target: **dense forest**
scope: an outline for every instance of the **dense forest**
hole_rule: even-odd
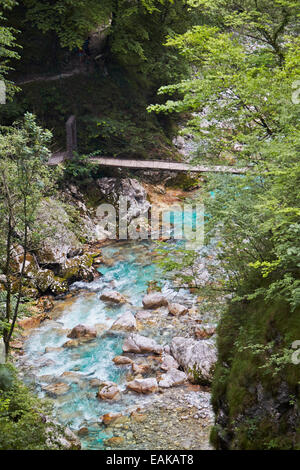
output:
[[[208,425],[210,444],[202,448],[196,423],[186,430],[191,439],[184,449],[251,450],[300,450],[300,172],[299,151],[300,77],[299,2],[290,0],[64,0],[0,0],[0,434],[0,449],[55,449],[102,448],[102,441],[86,416],[89,405],[82,400],[82,419],[66,417],[67,397],[59,413],[53,400],[81,387],[78,372],[83,373],[73,356],[74,349],[88,355],[89,340],[111,349],[110,335],[89,324],[82,334],[84,318],[79,316],[80,324],[60,323],[60,315],[75,309],[94,312],[91,296],[100,291],[100,301],[108,302],[106,321],[116,317],[111,304],[125,305],[126,291],[105,297],[104,287],[108,270],[119,263],[116,278],[108,277],[110,290],[122,276],[130,281],[133,297],[145,294],[142,315],[133,301],[128,303],[131,317],[122,309],[116,313],[126,314],[125,331],[151,332],[140,325],[154,309],[168,309],[166,314],[177,322],[167,348],[159,332],[154,335],[158,345],[123,348],[123,353],[151,353],[172,364],[158,372],[157,366],[136,362],[133,356],[120,356],[119,342],[114,351],[114,363],[132,367],[126,387],[132,393],[161,393],[163,405],[175,399],[166,382],[171,381],[179,397],[184,385],[201,397],[211,397],[213,422]],[[166,203],[175,194],[180,203],[190,198],[205,205],[205,246],[190,250],[177,244],[169,245],[161,236],[153,263],[161,269],[158,279],[145,274],[153,260],[147,251],[141,273],[133,266],[137,280],[131,280],[130,255],[142,256],[137,245],[114,244],[111,253],[96,230],[95,212],[100,202],[115,203],[118,195],[127,194],[137,215],[155,200]],[[103,168],[90,162],[94,156],[139,160],[169,161],[236,169],[236,174],[212,171],[206,174],[149,172]],[[97,398],[109,404],[122,392],[115,383],[121,374],[113,372],[106,377],[89,374],[90,387],[99,387]],[[66,120],[76,115],[78,145],[70,160],[66,158]],[[47,359],[41,353],[39,367],[46,367],[37,389],[29,379],[33,372],[28,360],[42,344]],[[190,329],[194,335],[190,342],[200,358],[186,364],[175,340],[190,339]],[[106,448],[142,449],[143,443],[133,444],[114,432],[106,440]],[[57,367],[63,379],[52,381],[55,354],[73,362],[70,371]],[[174,301],[168,301],[163,276],[168,280],[175,273]],[[118,409],[103,407],[103,420],[116,421]],[[140,412],[131,410],[132,432],[143,423]],[[61,165],[48,165],[51,156],[63,156]],[[206,322],[207,309],[218,312],[216,319]],[[45,340],[51,332],[61,336],[52,343]],[[163,419],[153,412],[154,420],[160,427]],[[214,364],[207,371],[206,353]],[[203,283],[200,270],[205,268],[207,276]],[[184,287],[188,293],[178,299]],[[109,329],[123,329],[114,323]],[[159,443],[157,449],[171,445]]]

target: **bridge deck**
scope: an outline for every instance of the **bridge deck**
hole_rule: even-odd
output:
[[[199,172],[219,172],[224,173],[239,174],[243,174],[248,170],[245,168],[239,168],[227,166],[213,166],[197,165],[193,165],[186,163],[174,162],[147,160],[127,160],[111,158],[101,157],[90,158],[92,163],[101,165],[109,167],[120,167],[138,169],[165,170],[172,171]]]

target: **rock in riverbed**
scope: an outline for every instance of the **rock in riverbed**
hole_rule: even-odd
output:
[[[97,335],[97,333],[95,329],[90,327],[85,326],[85,325],[80,324],[76,326],[75,326],[67,336],[67,337],[72,339],[76,339],[84,337],[89,338],[95,338]]]
[[[113,358],[113,362],[117,365],[129,365],[133,363],[133,361],[129,358],[125,356],[116,356]]]
[[[184,369],[192,381],[193,375],[191,371],[195,370],[197,374],[197,378],[204,383],[210,383],[212,379],[213,368],[217,360],[216,348],[211,341],[205,340],[197,341],[191,338],[175,337],[171,343],[171,353],[177,361]]]
[[[123,352],[144,353],[150,353],[161,354],[163,350],[162,346],[161,346],[152,339],[141,335],[136,334],[132,334],[127,338],[125,340],[123,346]]]
[[[146,378],[144,379],[136,379],[132,381],[127,383],[127,389],[135,392],[144,394],[153,393],[157,391],[158,390],[158,386],[157,381],[155,378]]]
[[[175,316],[180,316],[185,314],[188,312],[188,308],[183,305],[176,303],[170,303],[168,306],[169,313]]]
[[[162,295],[158,293],[152,293],[145,295],[142,301],[142,302],[145,309],[154,309],[165,306],[168,306],[168,302],[166,298]]]
[[[136,320],[133,314],[129,311],[127,311],[119,317],[117,319],[113,324],[110,329],[110,330],[117,331],[131,331],[136,329],[137,323],[136,325]]]
[[[100,300],[108,302],[110,302],[118,304],[122,304],[127,302],[127,300],[123,295],[116,291],[105,291],[101,294],[100,299]]]
[[[43,390],[47,392],[50,396],[55,397],[62,395],[68,392],[69,388],[69,385],[63,382],[58,383],[52,384],[42,387]]]
[[[102,400],[116,400],[120,398],[120,391],[117,385],[113,383],[109,383],[111,384],[105,385],[102,387],[100,386],[96,397]]]

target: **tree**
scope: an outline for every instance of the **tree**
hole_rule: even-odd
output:
[[[194,11],[185,0],[139,0],[132,2],[125,0],[86,0],[74,0],[70,1],[62,0],[48,1],[26,0],[19,7],[22,11],[19,16],[23,19],[20,25],[20,29],[26,28],[26,23],[37,28],[44,33],[51,32],[57,37],[61,46],[71,50],[82,45],[91,32],[96,30],[100,27],[105,33],[107,38],[104,55],[107,62],[116,62],[121,65],[136,71],[151,80],[153,75],[156,80],[162,75],[169,81],[174,74],[178,80],[176,70],[182,70],[182,64],[174,51],[168,50],[162,46],[168,34],[184,32],[189,25],[194,21]]]
[[[13,49],[16,47],[15,36],[17,32],[13,27],[7,26],[6,21],[4,14],[4,10],[11,10],[16,4],[16,0],[2,0],[0,8],[0,22],[4,24],[0,26],[0,80],[4,80],[7,74],[11,69],[8,62],[12,59],[19,59],[20,57],[18,53]],[[9,81],[5,80],[7,96],[10,96],[16,91],[16,87]]]
[[[1,215],[0,230],[0,251],[2,256],[1,265],[6,278],[5,309],[2,325],[3,337],[7,355],[9,351],[9,345],[14,329],[20,308],[24,275],[29,247],[37,236],[34,224],[36,209],[42,197],[51,186],[50,171],[46,164],[50,154],[47,146],[51,138],[51,133],[38,126],[33,115],[26,113],[23,122],[16,124],[11,128],[2,129],[0,136],[0,211]],[[16,262],[16,249],[21,257],[21,267]],[[16,281],[15,295],[13,295],[13,285]]]
[[[150,110],[160,112],[195,112],[187,126],[198,136],[201,148],[195,160],[205,158],[245,165],[250,163],[252,170],[249,175],[241,178],[213,178],[211,184],[216,193],[214,199],[208,198],[206,202],[209,214],[206,227],[213,238],[220,232],[223,242],[219,245],[220,273],[225,289],[248,298],[263,291],[267,297],[276,293],[288,300],[294,309],[299,303],[299,273],[298,264],[299,248],[298,235],[299,199],[297,188],[300,168],[298,158],[299,107],[292,102],[293,83],[299,75],[300,59],[300,42],[295,36],[293,13],[299,12],[293,2],[276,2],[267,14],[269,23],[263,28],[260,13],[256,10],[256,21],[243,29],[245,18],[254,17],[254,9],[245,14],[245,10],[227,13],[227,18],[234,18],[233,27],[241,26],[243,34],[228,32],[223,28],[212,26],[197,26],[184,34],[169,39],[167,44],[177,47],[194,68],[192,77],[177,84],[160,88],[160,93],[179,94],[182,98],[168,101],[164,104],[151,106]],[[276,55],[269,42],[263,39],[267,31],[277,31],[282,24],[276,38],[280,54]],[[254,36],[258,40],[261,33],[259,46],[253,39],[251,44],[244,39]],[[242,2],[249,5],[253,2]]]

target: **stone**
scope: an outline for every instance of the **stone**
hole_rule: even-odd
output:
[[[145,295],[142,301],[142,302],[145,309],[154,309],[165,306],[168,306],[168,302],[166,298],[162,295],[158,293],[152,293]]]
[[[136,313],[136,320],[141,321],[148,320],[153,317],[153,312],[145,310],[141,310]]]
[[[123,346],[123,352],[144,353],[150,353],[161,354],[163,350],[162,346],[161,346],[152,339],[141,335],[136,334],[132,334],[127,338],[125,340]]]
[[[65,428],[64,432],[66,439],[67,444],[66,447],[71,450],[81,450],[81,445],[80,441],[76,435],[68,428]],[[64,443],[64,439],[63,442],[61,443]]]
[[[179,370],[175,368],[168,370],[168,372],[162,375],[159,381],[159,386],[165,388],[169,388],[175,386],[180,385],[186,382],[187,381],[187,377],[186,373]]]
[[[138,375],[139,374],[143,375],[148,372],[149,372],[150,367],[149,364],[137,364],[133,363],[132,366],[132,371],[134,375]]]
[[[100,386],[96,397],[102,400],[116,400],[120,398],[120,391],[117,385],[116,384],[112,384],[110,385],[106,385],[103,387]]]
[[[161,369],[167,371],[171,369],[178,369],[179,365],[177,361],[169,354],[163,354],[162,360]]]
[[[100,300],[108,302],[110,302],[118,304],[122,304],[127,302],[127,300],[123,295],[116,291],[109,291],[107,290],[102,293],[100,297]]]
[[[168,306],[169,313],[175,316],[180,316],[185,314],[188,312],[188,308],[180,304],[176,303],[170,303]]]
[[[85,436],[89,434],[89,431],[87,427],[83,427],[79,429],[77,433],[79,437],[80,436]]]
[[[205,383],[211,383],[214,366],[217,360],[217,354],[215,345],[210,340],[204,340],[198,341],[191,338],[175,337],[171,343],[171,352],[172,354],[179,364],[185,371],[188,375],[190,380],[193,380],[194,376],[192,372],[194,369],[197,373],[198,379]]]
[[[67,336],[69,338],[74,339],[83,338],[81,337],[95,338],[97,335],[95,328],[88,327],[84,325],[80,324],[76,326],[75,326]]]
[[[120,331],[118,330],[125,331],[130,331],[135,330],[137,326],[135,317],[134,316],[130,311],[127,311],[119,317],[117,319],[113,324],[110,329],[114,331]]]
[[[55,397],[60,396],[66,394],[69,390],[69,385],[63,382],[58,382],[60,383],[56,383],[45,386],[42,387],[42,389],[48,393],[51,396]]]
[[[116,422],[120,420],[123,416],[122,413],[113,412],[109,412],[109,413],[104,414],[101,419],[103,424],[106,426],[108,426],[112,424],[116,424]]]
[[[18,320],[18,326],[25,330],[30,329],[32,329],[38,327],[42,321],[44,321],[47,317],[47,315],[45,314],[38,314],[38,315],[30,317],[25,318]]]
[[[125,356],[117,356],[113,358],[113,362],[117,365],[129,365],[133,363],[133,361],[129,358]]]
[[[194,333],[197,339],[205,339],[209,338],[215,334],[216,330],[215,328],[211,327],[201,327],[200,325],[196,325],[194,331]]]
[[[158,384],[156,379],[154,378],[147,378],[143,379],[143,378],[139,379],[137,378],[127,383],[127,388],[128,390],[143,394],[147,394],[156,392],[158,389]]]
[[[124,441],[124,438],[120,436],[115,436],[113,437],[112,437],[103,441],[106,447],[107,446],[111,446],[116,447],[122,445]]]

